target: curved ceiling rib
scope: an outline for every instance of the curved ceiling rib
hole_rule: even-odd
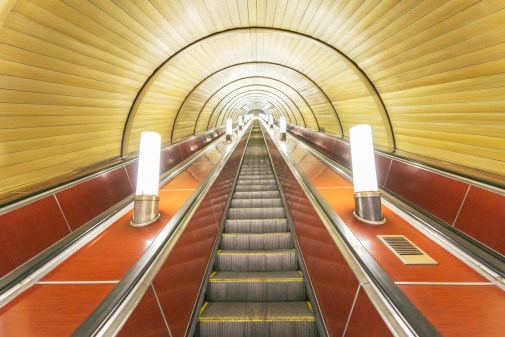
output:
[[[348,128],[361,120],[372,123],[377,144],[384,148],[394,148],[392,132],[384,107],[377,100],[378,95],[362,71],[339,51],[323,42],[304,34],[279,29],[255,28],[237,28],[216,33],[195,42],[179,51],[165,62],[150,78],[139,94],[132,108],[127,124],[125,134],[124,150],[134,149],[138,148],[138,137],[141,129],[151,128],[162,134],[163,142],[167,143],[167,133],[171,136],[173,120],[187,93],[206,77],[222,68],[238,63],[253,62],[267,62],[283,64],[300,71],[313,79],[325,91],[330,88],[341,88],[338,92],[333,89],[333,93],[328,95],[339,113],[340,119],[344,127],[344,136],[348,135]],[[320,121],[329,133],[339,133],[335,127],[338,123],[335,117],[321,114]],[[344,103],[350,100],[360,102],[367,109],[362,116],[354,114],[354,108]],[[353,88],[353,95],[346,93],[346,88]]]
[[[287,103],[280,97],[277,94],[264,92],[256,89],[253,93],[258,95],[264,93],[267,98],[265,103],[278,107],[271,101],[277,99],[277,101],[273,101],[276,103],[282,103],[281,107],[283,112],[281,115],[284,115],[289,123],[293,123],[294,113],[292,108],[299,109],[293,101],[292,103],[295,107],[291,107],[289,103]],[[226,105],[220,112],[215,120],[216,122],[216,126],[223,125],[225,120],[229,117],[234,118],[233,113],[242,108],[243,106],[248,104],[252,99],[248,98],[244,100],[242,106],[239,102],[231,104]],[[230,103],[235,100],[239,98],[238,97],[230,99]],[[277,118],[281,116],[275,115],[274,117]]]
[[[258,85],[264,86],[276,91],[280,92],[280,95],[289,97],[292,102],[296,105],[297,109],[300,113],[295,116],[294,122],[305,127],[306,125],[303,111],[308,111],[312,113],[312,109],[305,99],[296,91],[288,85],[275,79],[263,77],[249,77],[247,78],[239,79],[224,85],[213,94],[209,98],[198,112],[198,116],[201,116],[201,111],[207,106],[213,106],[209,102],[213,101],[215,106],[218,100],[229,94],[234,90],[239,89],[245,86]],[[205,122],[205,116],[200,118]]]
[[[289,115],[287,112],[286,107],[282,105],[284,103],[273,101],[271,97],[266,97],[260,92],[254,92],[236,97],[233,102],[227,110],[231,112],[231,113],[243,109],[251,104],[254,106],[261,106],[260,110],[263,110],[265,114],[272,114],[274,118],[278,118],[281,116],[285,116],[289,120]],[[233,120],[239,117],[237,116],[230,116]]]
[[[239,79],[243,77],[265,77],[274,78],[281,81],[287,85],[292,84],[292,89],[297,91],[303,98],[311,108],[314,118],[312,122],[308,115],[303,119],[307,119],[304,126],[318,130],[321,128],[317,119],[318,114],[325,115],[329,111],[333,111],[337,119],[338,125],[340,129],[337,135],[341,137],[343,135],[342,128],[337,112],[328,97],[318,85],[313,80],[297,70],[281,64],[262,62],[249,62],[229,66],[212,73],[194,87],[183,100],[183,102],[177,112],[172,129],[174,132],[178,132],[178,136],[170,139],[176,139],[183,138],[205,130],[201,128],[197,129],[199,122],[200,114],[193,116],[195,111],[202,112],[202,106],[207,103],[193,98],[194,96],[198,97],[205,95],[211,98],[216,86]],[[179,116],[184,116],[184,119],[196,120],[192,133],[188,132],[179,131],[178,123],[181,122]],[[201,125],[206,127],[206,123]]]
[[[234,90],[234,89],[228,87],[235,83],[238,83],[242,86],[237,86],[237,89],[241,88],[244,86],[251,85],[247,83],[251,83],[274,89],[289,97],[295,105],[298,111],[302,112],[302,110],[309,110],[312,114],[316,121],[313,111],[307,101],[293,88],[288,84],[273,78],[265,77],[259,77],[255,76],[237,80],[226,85],[219,89]],[[306,127],[307,125],[304,117],[304,113],[299,113],[299,119],[296,115],[295,118],[294,123]],[[300,117],[302,123],[298,122]],[[291,123],[294,122],[289,118]]]
[[[285,112],[286,117],[289,117],[290,121],[294,119],[294,117],[293,107],[296,111],[298,108],[288,96],[280,97],[284,94],[275,88],[269,88],[265,86],[250,85],[234,90],[223,97],[219,103],[215,106],[211,115],[208,121],[208,129],[218,126],[224,123],[221,117],[222,113],[241,95],[245,93],[261,93],[265,97],[267,97],[275,102],[282,107]],[[286,99],[290,101],[288,103]]]
[[[307,111],[302,112],[308,128],[317,129],[316,120],[323,132],[346,139],[351,125],[362,123],[372,124],[375,145],[385,150],[394,148],[398,155],[488,180],[505,176],[505,100],[503,94],[505,79],[505,1],[446,1],[434,10],[432,1],[346,1],[318,0],[277,1],[241,0],[118,1],[114,0],[0,0],[0,113],[4,122],[0,126],[0,185],[5,193],[15,192],[109,162],[138,149],[139,132],[147,130],[161,132],[164,144],[170,143],[172,131],[180,138],[205,130],[212,109],[199,112],[210,96],[225,83],[253,75],[269,76],[290,85],[307,100],[317,120]]]
[[[309,102],[303,96],[287,83],[272,77],[260,76],[252,76],[238,79],[230,82],[217,89],[215,93],[212,94],[198,111],[197,120],[200,116],[204,106],[212,99],[213,99],[217,96],[219,92],[226,89],[226,90],[231,91],[230,86],[235,83],[246,84],[251,80],[255,80],[259,84],[263,84],[266,82],[273,82],[278,83],[278,86],[283,87],[285,91],[290,92],[296,96],[294,99],[297,101],[302,101],[302,103],[297,103],[298,106],[303,105],[306,109],[310,111],[317,124],[317,120],[313,110]],[[305,122],[305,118],[303,112],[299,115],[303,122],[302,126],[306,127],[307,123]],[[196,134],[196,130],[197,124],[195,123],[193,134]],[[176,126],[177,119],[173,122]],[[172,129],[175,130],[175,127]]]
[[[245,85],[235,88],[234,91],[229,92],[230,95],[236,92],[241,93],[243,89],[247,89],[247,91],[262,92],[267,92],[274,96],[279,100],[281,100],[289,109],[291,113],[286,116],[291,120],[297,121],[296,115],[301,116],[300,109],[298,105],[293,100],[293,99],[275,87],[263,84],[245,84]],[[227,113],[223,114],[224,111],[228,111],[229,105],[225,103],[222,108],[219,112],[215,120],[215,124],[213,127],[224,124],[226,118],[226,114]],[[232,96],[228,97],[228,95],[226,95],[229,100],[233,100]],[[226,98],[224,98],[222,102],[226,102]],[[212,114],[210,120],[208,121],[212,120]],[[212,113],[215,114],[216,110]]]
[[[290,119],[293,114],[292,108],[281,98],[275,94],[265,91],[257,89],[252,89],[240,93],[236,93],[236,96],[232,97],[227,103],[223,105],[223,110],[222,108],[218,114],[215,110],[214,115],[218,116],[214,120],[214,126],[209,128],[213,128],[224,124],[224,118],[221,118],[223,111],[232,110],[236,108],[247,104],[248,102],[256,100],[260,98],[264,99],[266,104],[269,104],[274,107],[283,115]],[[221,122],[217,122],[220,118]]]

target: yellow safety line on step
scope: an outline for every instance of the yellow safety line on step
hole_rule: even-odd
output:
[[[303,282],[303,278],[249,278],[245,279],[211,279],[210,282],[215,283],[243,283],[264,282]]]
[[[308,322],[316,320],[313,316],[283,316],[266,318],[257,316],[255,317],[239,317],[241,318],[233,317],[199,317],[198,321],[203,322],[216,323],[233,322],[237,323],[244,322],[285,322],[289,321],[296,322]]]
[[[205,302],[202,307],[199,314],[202,315],[203,311],[204,311],[208,304],[208,302]]]
[[[295,254],[295,250],[291,250],[277,252],[257,251],[229,251],[223,252],[222,250],[218,250],[217,254],[222,255],[273,255],[290,255]]]
[[[312,305],[311,305],[310,301],[306,301],[307,304],[310,310],[313,311]]]
[[[264,236],[273,236],[290,235],[290,232],[277,232],[273,233],[224,233],[221,235],[226,236],[251,236],[255,235]]]
[[[213,279],[212,278],[216,273],[216,271],[213,271],[210,276],[209,279]]]

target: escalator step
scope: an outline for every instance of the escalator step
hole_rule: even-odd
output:
[[[252,198],[254,199],[232,199],[231,203],[231,207],[234,208],[251,208],[274,207],[283,207],[282,199],[278,198],[274,198],[266,199],[268,198],[260,199],[256,199]]]
[[[280,198],[280,193],[277,189],[277,191],[263,191],[235,192],[233,196],[234,199],[258,199],[265,198],[269,199],[274,198]]]
[[[267,336],[284,337],[313,337],[317,336],[314,315],[310,306],[307,302],[234,302],[230,303],[216,302],[207,302],[202,309],[199,319],[200,324],[199,329],[199,336],[204,337],[238,336],[245,337]]]
[[[208,290],[206,295],[208,301],[252,301],[256,302],[271,301],[301,301],[305,300],[307,295],[302,275],[300,271],[286,271],[282,272],[215,272],[211,275]]]
[[[235,187],[235,191],[267,191],[278,190],[277,184],[263,185],[258,185],[254,184],[256,185],[238,185]]]
[[[225,250],[258,250],[281,249],[289,249],[293,248],[293,244],[291,240],[291,234],[287,232],[279,233],[223,233],[221,243],[221,248]]]
[[[230,219],[226,220],[225,224],[224,231],[228,233],[258,233],[279,232],[283,232],[288,230],[288,226],[287,219],[283,218],[278,219]]]
[[[265,207],[263,208],[230,208],[228,211],[228,219],[260,219],[281,218],[286,218],[285,209],[282,207]]]
[[[278,271],[297,270],[297,264],[295,249],[289,249],[287,250],[220,250],[217,252],[216,265],[216,271]]]
[[[237,182],[237,186],[244,185],[275,185],[276,183],[275,179],[269,179],[257,180],[243,179],[239,179]]]
[[[243,179],[252,180],[258,180],[271,179],[275,179],[274,175],[272,174],[269,174],[265,175],[239,175],[239,180]]]

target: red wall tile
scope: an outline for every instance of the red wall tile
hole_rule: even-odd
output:
[[[383,320],[362,288],[360,288],[351,316],[346,332],[344,337],[388,337],[393,335]]]
[[[282,188],[286,196],[291,195],[298,190],[299,202],[291,199],[287,204],[289,213],[293,222],[294,231],[298,240],[303,257],[317,298],[318,304],[330,336],[342,336],[359,283],[326,229],[324,225],[292,174],[288,168],[280,180]],[[277,157],[278,151],[268,138],[267,143],[273,157]],[[275,170],[282,166],[281,162],[274,161]]]
[[[70,231],[66,223],[54,197],[50,196],[32,203],[0,216],[1,229],[0,234],[0,278],[59,240],[70,233]]]
[[[180,149],[182,154],[182,158],[183,160],[187,158],[199,150],[198,145],[199,147],[198,139],[196,138],[192,138],[179,144]]]
[[[472,186],[469,191],[456,222],[455,227],[500,253],[505,255],[505,196]]]
[[[207,195],[201,204],[165,262],[153,282],[155,288],[173,337],[180,337],[184,336],[190,320],[193,308],[196,302],[201,283],[218,233],[218,227],[214,219],[210,199]]]
[[[115,284],[35,284],[6,305],[0,309],[0,337],[43,337],[70,336],[101,302],[112,289]]]
[[[135,191],[136,187],[138,170],[138,162],[136,161],[125,166],[131,185],[134,191]]]
[[[344,166],[348,168],[351,168],[352,164],[351,163],[351,157],[350,146],[346,143],[335,140],[333,149],[332,154],[332,158],[333,158],[338,162]]]
[[[384,186],[385,182],[391,163],[392,159],[376,154],[375,155],[375,160],[377,175],[377,181],[379,186]]]
[[[165,171],[165,172],[175,166],[182,161],[182,157],[181,152],[178,145],[176,145],[168,148],[162,151],[161,152],[160,156],[160,160],[164,167]]]
[[[460,207],[467,189],[468,185],[450,178],[403,163],[393,160],[385,186],[386,188],[449,224],[452,224]]]
[[[59,192],[56,195],[68,222],[73,231],[78,228],[131,194],[133,190],[128,179],[125,169],[121,167]]]
[[[117,335],[119,337],[135,337],[139,336],[160,337],[168,337],[170,336],[159,307],[159,306],[151,286],[148,289],[135,309]]]

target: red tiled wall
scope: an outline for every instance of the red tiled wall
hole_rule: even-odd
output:
[[[330,336],[342,336],[349,316],[355,315],[353,308],[353,303],[360,284],[345,260],[307,197],[303,192],[295,177],[270,139],[266,139],[269,148],[274,166],[287,202],[288,211],[292,221],[294,229],[314,290],[327,329]],[[386,324],[381,319],[368,322],[368,325],[361,330],[361,336],[367,336],[368,329],[381,330]],[[380,316],[375,311],[374,316]]]
[[[393,335],[388,328],[380,316],[365,292],[360,288],[353,311],[350,318],[344,337],[393,337]]]
[[[70,233],[70,229],[74,231],[133,193],[136,183],[137,163],[133,162],[102,174],[56,193],[48,197],[23,206],[0,216],[0,223],[2,227],[0,235],[0,278],[13,270]],[[223,127],[202,134],[166,148],[161,151],[161,172],[168,170],[182,161],[223,133]]]
[[[65,221],[60,211],[54,196],[50,196],[0,216],[0,222],[1,226],[0,235],[0,278],[20,265],[50,246],[70,233],[70,230]]]
[[[121,167],[116,169],[56,193],[56,197],[59,202],[63,212],[72,230],[75,230],[133,193],[132,187],[128,179],[128,176],[124,167]]]
[[[379,153],[375,154],[379,186],[383,187],[434,216],[501,254],[505,256],[505,242],[501,239],[505,234],[505,195],[488,191],[417,166],[384,156]],[[334,138],[331,153],[328,149],[330,141],[328,136],[303,129],[297,126],[289,125],[289,132],[332,158],[347,168],[351,168],[350,144]]]
[[[160,303],[162,313],[168,324],[172,337],[183,337],[188,329],[191,317],[206,270],[224,213],[225,205],[231,192],[233,180],[237,173],[242,155],[245,148],[245,136],[228,160],[201,203],[154,280],[152,284]],[[164,332],[151,329],[148,323],[142,322],[143,316],[150,316],[154,318],[145,317],[146,321],[159,320],[156,312],[160,310],[158,304],[150,299],[148,308],[137,307],[123,328],[119,336],[151,335],[156,336],[164,336]],[[152,329],[160,329],[159,324],[155,324]],[[141,334],[138,333],[139,329],[143,329]]]

